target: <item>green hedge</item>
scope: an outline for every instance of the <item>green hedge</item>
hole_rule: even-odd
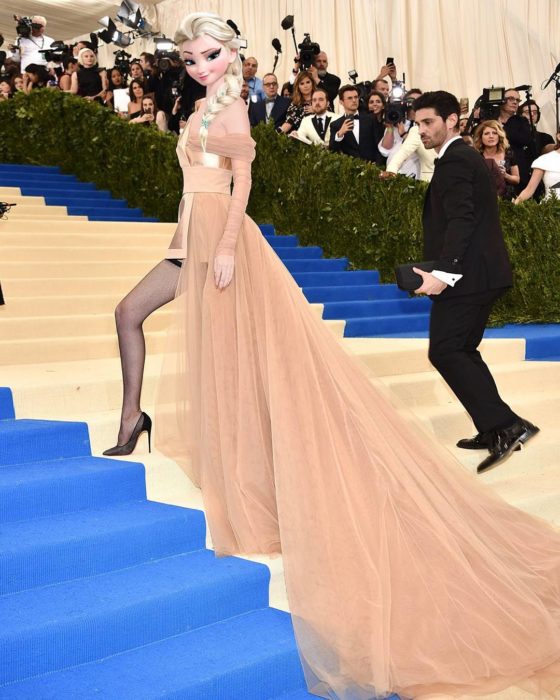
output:
[[[384,281],[393,281],[394,264],[421,259],[421,214],[425,185],[402,177],[380,182],[376,166],[305,145],[275,133],[271,127],[261,125],[252,131],[257,143],[257,157],[253,166],[253,186],[248,211],[256,220],[272,222],[280,233],[297,233],[302,243],[320,245],[328,256],[348,256],[355,268],[378,268]],[[0,161],[5,162],[24,162],[48,165],[57,165],[85,180],[91,181],[164,221],[175,221],[183,182],[175,154],[176,138],[152,128],[128,125],[100,105],[54,91],[44,90],[0,103]],[[502,223],[515,274],[515,286],[497,306],[492,322],[560,322],[560,201],[550,201],[539,205],[532,201],[516,208],[511,203],[500,203]]]

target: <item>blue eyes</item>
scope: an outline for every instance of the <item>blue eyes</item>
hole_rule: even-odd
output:
[[[206,57],[208,61],[212,61],[216,59],[220,54],[221,53],[221,49],[217,49],[217,50],[211,53]],[[195,65],[195,61],[192,59],[186,59],[185,61],[185,65],[187,66],[191,66]]]

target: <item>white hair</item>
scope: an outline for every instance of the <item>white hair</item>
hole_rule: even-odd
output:
[[[94,66],[97,62],[97,58],[96,60],[95,52],[90,48],[86,47],[83,47],[78,53],[77,59],[80,66],[83,66],[83,57],[86,52],[90,52],[93,53],[94,57]]]
[[[225,20],[216,14],[198,12],[189,14],[181,22],[175,34],[174,40],[177,46],[188,40],[193,40],[204,35],[210,36],[231,50],[239,50],[240,42],[233,28],[229,26]],[[241,60],[238,53],[236,58],[228,67],[224,77],[224,85],[215,96],[208,97],[205,111],[203,115],[200,130],[200,138],[203,149],[205,150],[209,126],[218,113],[234,102],[239,98],[243,81]]]

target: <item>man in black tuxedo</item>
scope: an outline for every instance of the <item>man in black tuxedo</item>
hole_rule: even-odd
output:
[[[323,88],[327,92],[329,99],[329,110],[334,111],[334,102],[338,94],[341,83],[340,77],[334,74],[328,73],[328,58],[326,52],[322,51],[315,56],[314,63],[310,70],[315,80],[317,87]]]
[[[359,114],[359,91],[354,85],[344,85],[339,92],[339,99],[345,113],[342,117],[331,122],[330,150],[359,158],[371,162],[380,164],[384,161],[377,147],[376,131],[373,116],[368,113]]]
[[[425,93],[414,102],[415,116],[422,142],[426,148],[434,148],[438,155],[432,180],[426,194],[423,213],[424,255],[426,260],[435,261],[434,271],[430,273],[414,268],[424,281],[415,293],[431,295],[433,301],[430,323],[429,358],[469,413],[478,431],[474,438],[460,440],[457,446],[469,449],[489,449],[490,455],[477,467],[480,474],[504,460],[538,432],[538,428],[515,414],[499,395],[495,382],[478,349],[493,304],[512,284],[512,274],[500,224],[495,186],[484,160],[476,150],[468,146],[458,134],[460,112],[459,101],[450,93],[439,91]]]
[[[287,110],[290,104],[290,100],[278,94],[278,81],[276,77],[273,73],[268,73],[263,78],[263,88],[265,95],[265,99],[255,102],[250,102],[249,111],[249,117],[251,126],[256,126],[257,123],[273,121],[276,129],[277,129],[285,122]]]

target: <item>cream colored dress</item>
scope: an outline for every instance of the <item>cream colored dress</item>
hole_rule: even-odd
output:
[[[408,698],[435,692],[452,695],[488,693],[521,684],[537,697],[556,696],[560,682],[560,534],[550,526],[506,504],[462,469],[447,452],[435,445],[391,404],[378,383],[370,381],[311,310],[298,286],[245,211],[254,149],[244,108],[237,103],[223,111],[211,125],[205,154],[199,143],[200,113],[195,114],[178,150],[185,177],[185,195],[174,250],[187,251],[175,302],[177,318],[161,383],[157,436],[160,449],[177,459],[202,491],[213,542],[218,555],[246,553],[283,553],[287,589],[297,640],[310,689],[321,697],[366,700],[394,692]],[[215,288],[212,268],[215,253],[236,254],[233,282],[223,292]]]

